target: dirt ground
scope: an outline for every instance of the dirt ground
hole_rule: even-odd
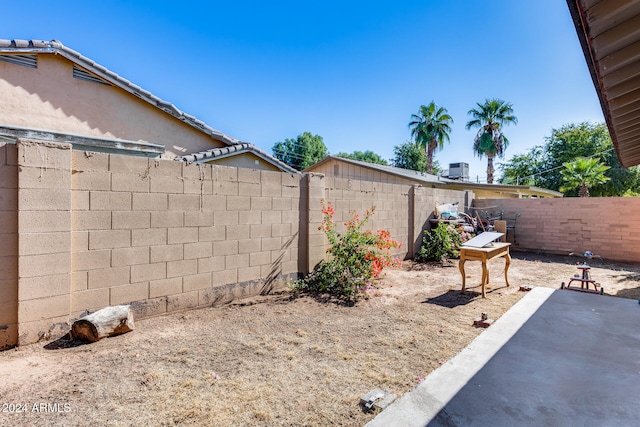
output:
[[[461,278],[457,265],[405,263],[401,269],[387,270],[371,298],[351,307],[308,296],[295,296],[288,292],[238,302],[224,307],[201,309],[138,321],[134,332],[84,345],[62,339],[0,352],[0,426],[64,425],[68,426],[191,425],[363,425],[375,416],[360,409],[359,397],[378,387],[399,396],[409,391],[428,374],[457,353],[484,329],[471,326],[482,311],[497,319],[525,294],[517,289],[522,285],[558,288],[578,271],[575,266],[583,261],[578,258],[515,253],[508,273],[511,287],[504,286],[504,259],[490,261],[491,285],[486,299],[479,298],[480,263],[467,261],[466,272],[471,293],[460,295]],[[636,299],[640,297],[640,266],[591,260],[592,276],[604,286],[605,294]]]

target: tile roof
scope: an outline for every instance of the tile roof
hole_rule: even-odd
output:
[[[240,143],[230,146],[213,148],[208,150],[179,157],[175,160],[194,163],[205,163],[210,161],[243,153],[251,153],[273,164],[283,171],[292,174],[299,174],[300,172],[286,164],[264,152],[252,144],[248,143]]]
[[[94,61],[67,47],[57,40],[46,41],[38,40],[10,40],[0,39],[0,53],[29,54],[46,53],[57,54],[66,58],[75,64],[87,70],[113,85],[118,87],[143,100],[215,139],[228,145],[233,145],[242,142],[211,127],[194,117],[178,109],[175,105],[156,96]]]

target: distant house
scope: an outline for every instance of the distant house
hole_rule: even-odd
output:
[[[473,191],[475,198],[549,198],[562,197],[562,193],[537,187],[520,185],[482,184],[445,178],[431,174],[384,165],[375,164],[332,156],[327,156],[326,158],[304,170],[303,172],[310,172],[321,173],[328,177],[335,177],[385,183],[402,184],[416,184],[426,187]]]
[[[157,158],[188,160],[190,155],[206,157],[208,161],[227,165],[267,170],[280,170],[293,173],[293,169],[249,143],[240,141],[217,130],[104,67],[57,41],[19,40],[0,40],[0,139],[9,140],[19,138],[29,138],[72,143],[73,149],[135,155]]]
[[[281,171],[295,174],[299,173],[296,169],[278,160],[251,144],[247,143],[239,143],[230,146],[215,148],[196,153],[185,155],[178,158],[180,160],[191,163],[214,163],[218,165],[260,169],[260,161],[263,160],[263,164],[274,165],[278,167]]]

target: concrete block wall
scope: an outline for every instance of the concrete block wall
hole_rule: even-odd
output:
[[[364,228],[373,231],[384,229],[390,232],[392,238],[402,243],[402,247],[392,251],[394,255],[404,258],[408,251],[409,219],[409,192],[411,187],[407,185],[356,180],[344,178],[326,177],[325,182],[325,199],[331,202],[336,212],[334,218],[337,230],[341,231],[345,229],[344,222],[352,218],[352,212],[357,213],[362,218],[366,211],[375,207],[374,213]],[[319,202],[315,209],[320,210]]]
[[[424,235],[424,231],[432,229],[432,225],[428,220],[435,218],[435,210],[438,205],[458,203],[458,212],[468,212],[474,200],[474,193],[471,191],[458,191],[435,188],[428,188],[415,186],[412,190],[413,194],[412,200],[413,204],[411,211],[415,213],[411,222],[412,228],[409,240],[412,254],[418,253],[422,244]]]
[[[48,143],[29,140],[19,140],[17,144],[18,184],[18,336],[19,342],[32,342],[62,334],[66,330],[70,312],[69,294],[71,289],[71,261],[69,254],[71,247],[71,145]]]
[[[402,247],[395,250],[393,254],[405,259],[412,258],[420,250],[424,230],[428,230],[430,226],[429,219],[434,217],[434,211],[437,205],[448,203],[458,203],[460,211],[466,211],[473,201],[474,195],[472,191],[461,191],[430,188],[413,185],[362,181],[345,178],[326,177],[325,182],[325,199],[331,201],[336,211],[334,218],[339,231],[344,228],[343,223],[351,218],[351,211],[355,211],[362,217],[365,211],[375,206],[375,212],[365,228],[372,230],[385,229],[390,231],[392,238],[402,243]],[[320,209],[319,200],[316,209]]]
[[[92,153],[74,152],[72,186],[74,198],[72,229],[73,236],[71,317],[109,305],[132,303],[138,317],[145,317],[162,313],[225,302],[247,295],[255,295],[282,284],[285,279],[296,277],[299,270],[298,255],[300,177],[276,172],[207,165],[198,165],[133,157]]]
[[[18,210],[17,190],[18,186],[17,146],[0,141],[0,351],[17,343],[18,331],[18,220],[17,214]]]
[[[3,222],[0,256],[0,346],[5,347],[61,336],[81,314],[111,305],[131,303],[137,319],[190,308],[227,303],[234,299],[266,293],[308,272],[326,256],[327,239],[319,228],[322,221],[321,200],[332,201],[339,226],[350,217],[350,210],[362,213],[375,205],[376,211],[367,227],[372,230],[386,229],[404,245],[394,255],[412,257],[412,245],[437,204],[464,200],[464,192],[435,190],[398,184],[327,178],[320,174],[290,175],[286,173],[211,165],[198,165],[137,157],[73,151],[69,145],[19,139],[16,145],[0,145],[0,216]]]
[[[585,198],[539,199],[475,199],[475,207],[484,208],[495,213],[503,212],[509,226],[513,225],[515,215],[519,215],[515,223],[515,232],[509,240],[515,239],[514,249],[563,254],[573,252],[582,253],[590,251],[607,259],[634,262],[640,261],[640,198],[604,198],[591,197]]]
[[[71,246],[71,144],[46,143],[29,140],[19,140],[17,144],[18,154],[18,343],[28,343],[62,334],[68,327],[70,305],[71,275],[71,260],[69,253]]]

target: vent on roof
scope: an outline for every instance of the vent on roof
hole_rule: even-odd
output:
[[[75,65],[73,67],[73,77],[82,80],[111,86],[111,84],[104,80],[91,73]]]
[[[31,68],[37,68],[37,55],[33,54],[26,55],[18,54],[13,54],[9,55],[0,55],[0,61],[6,62]]]

